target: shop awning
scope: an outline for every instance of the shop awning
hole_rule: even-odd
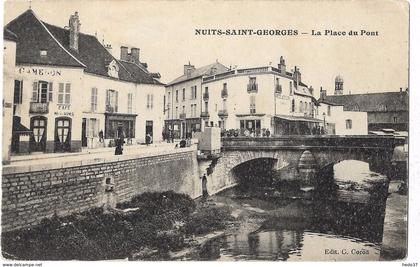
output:
[[[304,122],[321,123],[324,121],[319,119],[309,117],[299,116],[280,115],[278,115],[274,116],[274,117],[279,119],[291,121]]]
[[[25,126],[21,124],[20,119],[20,118],[15,116],[14,118],[13,116],[13,120],[12,133],[22,135],[29,135],[33,132]]]

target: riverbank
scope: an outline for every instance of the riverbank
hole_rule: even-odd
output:
[[[223,207],[216,207],[206,202],[193,201],[189,196],[168,191],[159,193],[146,193],[133,197],[130,201],[118,204],[115,210],[105,210],[101,208],[95,208],[82,213],[77,213],[64,217],[55,216],[43,220],[41,224],[32,228],[2,233],[2,250],[4,258],[18,260],[113,260],[117,259],[126,260],[166,260],[171,259],[171,254],[194,245],[201,238],[195,238],[217,231],[223,230],[232,218],[229,211]]]
[[[403,181],[395,180],[390,182],[388,191],[389,195],[387,199],[383,231],[383,237],[380,258],[380,260],[386,261],[393,260],[401,260],[405,258],[407,254],[407,220],[408,198],[406,194],[400,194],[400,187]]]

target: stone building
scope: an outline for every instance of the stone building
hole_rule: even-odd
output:
[[[408,115],[409,111],[409,99],[408,88],[404,91],[401,87],[399,92],[385,92],[377,93],[355,94],[349,94],[345,95],[335,92],[334,95],[327,95],[326,90],[321,90],[319,101],[330,104],[343,106],[344,111],[352,111],[356,112],[358,111],[367,112],[368,122],[368,131],[375,131],[383,129],[392,129],[398,131],[408,131],[408,127],[409,119]],[[337,78],[335,88],[337,89]]]
[[[184,138],[191,135],[195,132],[199,132],[203,129],[205,120],[208,119],[207,113],[203,113],[204,109],[205,99],[208,99],[208,93],[205,92],[203,88],[203,78],[218,74],[230,70],[225,66],[218,62],[198,68],[191,64],[185,65],[183,75],[166,84],[166,94],[164,98],[165,116],[165,132],[172,130],[175,138]]]
[[[203,112],[207,115],[205,119],[205,124],[211,126],[220,126],[222,130],[239,129],[241,133],[249,133],[260,135],[268,130],[273,135],[312,134],[312,129],[320,125],[322,121],[316,118],[317,108],[317,102],[313,95],[313,89],[302,82],[300,69],[295,66],[290,72],[286,70],[285,60],[281,57],[277,68],[269,66],[230,70],[203,78],[204,98]]]
[[[80,32],[81,23],[77,12],[70,16],[68,27],[62,28],[41,21],[32,10],[27,10],[4,27],[15,33],[19,40],[16,50],[16,62],[14,87],[15,99],[13,111],[14,120],[31,131],[29,140],[22,139],[20,134],[13,131],[12,149],[13,153],[39,152],[56,152],[79,151],[84,147],[92,148],[112,145],[114,139],[123,136],[130,142],[144,142],[146,132],[154,134],[156,140],[160,139],[162,130],[164,85],[157,80],[158,76],[147,71],[147,64],[140,62],[140,49],[132,48],[129,54],[127,47],[122,47],[120,60],[113,57],[108,46],[100,43],[95,36]]]

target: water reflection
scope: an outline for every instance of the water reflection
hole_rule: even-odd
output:
[[[263,200],[256,198],[247,199],[235,198],[243,194],[249,194],[238,189],[231,190],[217,197],[219,202],[228,197],[230,202],[234,200],[235,204],[248,211],[263,209],[264,213],[255,214],[242,222],[233,233],[218,240],[211,242],[202,252],[201,259],[236,260],[287,260],[296,261],[303,260],[307,261],[322,260],[379,260],[380,244],[382,240],[383,222],[387,188],[388,184],[385,176],[370,171],[368,163],[349,161],[334,165],[334,176],[337,186],[335,190],[320,198],[300,199],[275,203],[275,207],[270,199]],[[260,222],[256,228],[253,219],[258,218],[259,215]]]

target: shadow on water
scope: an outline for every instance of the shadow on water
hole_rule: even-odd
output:
[[[387,195],[388,181],[385,176],[369,171],[369,165],[355,166],[355,162],[339,163],[351,165],[344,168],[334,166],[334,186],[318,187],[315,191],[307,192],[300,191],[294,183],[282,183],[282,188],[273,188],[272,184],[274,172],[271,171],[271,162],[266,161],[269,171],[263,169],[264,164],[260,162],[256,168],[247,167],[240,175],[244,178],[238,187],[225,192],[218,196],[218,201],[230,200],[243,211],[240,226],[234,229],[231,234],[219,239],[213,240],[204,246],[200,255],[200,260],[378,260],[382,238],[385,206]],[[259,219],[257,227],[249,227],[254,219]],[[263,211],[258,213],[251,213],[256,209]],[[342,173],[344,169],[346,173],[343,177]],[[359,176],[352,179],[352,175]]]

